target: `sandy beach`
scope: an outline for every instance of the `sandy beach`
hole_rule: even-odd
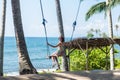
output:
[[[63,72],[59,73],[53,72],[49,73],[37,74],[32,74],[24,75],[14,76],[10,76],[0,77],[0,80],[120,80],[120,70],[110,71],[96,70],[92,71],[77,71]]]
[[[38,69],[36,70],[40,73],[51,73],[56,71],[56,69]],[[19,76],[19,72],[9,72],[7,73],[3,74],[6,76]]]

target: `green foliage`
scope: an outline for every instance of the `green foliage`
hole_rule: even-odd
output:
[[[109,7],[114,7],[118,5],[120,5],[120,0],[112,0],[110,3]]]
[[[88,33],[87,36],[88,39],[93,38],[94,35],[92,33]]]
[[[112,0],[110,1],[108,6],[106,6],[106,2],[102,2],[92,6],[88,11],[86,14],[86,18],[84,19],[88,20],[93,14],[103,12],[101,11],[106,11],[107,7],[108,9],[112,7],[117,7],[115,6],[120,5],[120,0]]]
[[[88,60],[89,60],[88,64],[89,62],[88,66],[89,64],[89,70],[101,69],[104,70],[109,69],[110,64],[109,53],[106,57],[106,55],[102,50],[98,49],[94,49],[90,52],[89,53]],[[72,54],[71,52],[70,59],[70,70],[85,70],[86,63],[85,50],[84,52],[77,50],[75,50]],[[115,65],[117,68],[120,67],[120,65],[118,65],[118,62],[120,64],[120,60],[115,60]],[[106,48],[102,48],[105,50],[106,50]]]
[[[109,36],[104,32],[100,34],[101,37],[106,38]]]
[[[94,51],[93,49],[89,55],[89,68],[90,70],[99,69],[105,70],[107,68],[105,67],[110,68],[107,66],[106,65],[106,61],[107,61],[108,66],[109,64],[108,57],[109,59],[108,55],[106,60],[106,58],[106,54],[99,49],[94,49]],[[104,48],[104,50],[105,50],[105,49]]]
[[[70,61],[70,70],[85,70],[85,54],[80,51],[76,50],[72,53],[71,52]]]
[[[99,3],[91,7],[86,14],[86,18],[84,19],[88,20],[93,14],[101,12],[106,10],[106,2],[102,2],[100,3]]]
[[[118,58],[116,61],[115,67],[116,66],[115,68],[118,69],[120,69],[120,60]]]
[[[87,38],[89,39],[95,37],[93,36],[98,37],[104,37],[101,32],[100,29],[95,29],[91,28],[87,33]]]

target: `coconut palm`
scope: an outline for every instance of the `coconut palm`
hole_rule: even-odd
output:
[[[37,73],[36,69],[34,68],[30,60],[27,49],[25,40],[24,35],[22,23],[21,14],[20,8],[20,4],[19,0],[11,0],[12,8],[13,17],[14,25],[16,40],[18,52],[19,64],[19,69],[20,67],[19,72],[21,74],[30,74]]]
[[[113,38],[113,31],[112,18],[111,9],[111,5],[114,5],[116,4],[115,0],[114,1],[112,0],[106,0],[106,2],[101,2],[95,5],[90,8],[86,15],[86,20],[87,20],[94,14],[100,12],[105,11],[108,19],[109,35],[109,37]],[[110,54],[110,69],[113,70],[114,68],[114,49],[113,45],[111,45],[112,49],[111,47]],[[113,4],[113,3],[114,3],[115,4]],[[109,6],[110,6],[110,7],[109,8]]]
[[[120,5],[120,0],[112,0],[109,5],[110,6],[106,6],[106,2],[101,2],[97,4],[92,6],[88,11],[86,14],[86,20],[87,20],[93,15],[96,13],[99,13],[105,11],[106,12],[107,7],[111,8],[112,7],[116,7],[114,6]],[[118,18],[119,21],[120,17],[120,15]],[[107,1],[108,0],[106,0],[106,1]]]
[[[97,4],[92,6],[88,11],[86,14],[86,18],[85,19],[87,20],[93,15],[96,13],[99,13],[106,10],[106,2],[101,2]]]
[[[120,25],[116,24],[115,27],[117,35],[118,37],[118,32],[119,26]]]
[[[55,0],[56,4],[56,9],[58,21],[59,30],[60,36],[61,37],[65,38],[64,37],[64,33],[63,24],[61,10],[60,5],[60,1],[59,0]],[[62,58],[62,64],[63,62],[62,70],[64,71],[68,71],[68,63],[65,51],[64,49],[64,53],[65,53]]]
[[[2,20],[1,18],[2,22],[0,28],[0,76],[3,76],[3,60],[4,46],[4,37],[5,29],[5,25],[6,11],[6,0],[1,0],[3,1],[3,5],[2,10],[3,8],[2,15]]]
[[[115,6],[120,5],[120,0],[112,0],[109,6],[112,7],[117,7]]]
[[[109,33],[109,37],[113,38],[113,24],[112,19],[111,8],[108,7],[106,10],[108,21]],[[110,70],[114,70],[114,48],[113,44],[109,46],[111,47],[110,51]],[[108,5],[113,1],[109,0],[106,0],[106,6],[110,6]]]
[[[120,5],[120,0],[112,0],[112,3],[111,1],[110,7],[117,7],[115,6]],[[118,21],[120,20],[120,16],[119,14]]]
[[[120,21],[120,15],[118,18],[118,21]]]

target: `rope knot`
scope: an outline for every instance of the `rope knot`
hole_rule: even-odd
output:
[[[47,22],[46,19],[43,18],[43,20],[42,24],[45,26]]]
[[[77,23],[75,20],[73,23],[73,30],[75,30],[75,27]]]

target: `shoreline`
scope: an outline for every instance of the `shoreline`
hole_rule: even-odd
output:
[[[54,68],[52,69],[37,69],[37,72],[42,73],[55,72],[57,70]],[[15,71],[17,72],[8,72],[4,73],[4,76],[19,76],[19,72]]]
[[[37,72],[40,73],[52,73],[56,71],[56,69],[55,68],[51,69],[53,68],[49,69],[37,69]],[[20,76],[19,73],[20,72],[15,71],[17,72],[10,72],[4,73],[4,76]],[[106,70],[90,70],[90,72],[98,72],[105,71],[103,72],[108,71]],[[120,76],[120,69],[114,69],[116,70],[108,70],[109,71],[107,72],[111,71],[110,72],[112,71],[117,72],[118,70]]]

